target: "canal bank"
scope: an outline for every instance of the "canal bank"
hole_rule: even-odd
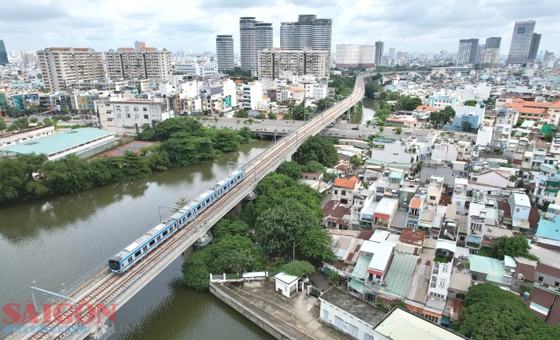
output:
[[[320,340],[325,339],[347,339],[342,334],[320,322],[319,317],[320,304],[318,299],[303,292],[299,292],[294,296],[287,298],[274,290],[274,283],[268,280],[230,283],[223,283],[211,282],[209,288],[210,293],[272,336],[277,339],[303,339],[307,340],[314,339]]]
[[[29,289],[33,281],[39,287],[59,292],[93,268],[104,262],[159,221],[159,216],[169,213],[167,206],[172,206],[181,198],[193,198],[205,191],[227,175],[229,161],[239,166],[248,162],[268,147],[270,142],[258,141],[241,147],[239,152],[223,155],[214,161],[186,168],[176,168],[152,174],[147,180],[93,189],[82,193],[0,207],[0,304],[29,302],[32,298]],[[183,259],[179,258],[117,313],[116,333],[111,339],[151,339],[156,338],[175,339],[194,338],[217,339],[269,339],[269,335],[230,309],[208,293],[201,293],[185,288],[182,284],[181,266]]]

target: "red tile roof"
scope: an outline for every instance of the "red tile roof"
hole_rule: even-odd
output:
[[[358,179],[356,176],[352,176],[348,178],[336,178],[334,182],[334,186],[336,187],[340,187],[350,189],[354,189],[357,183],[358,183]]]
[[[535,272],[536,266],[529,265],[524,263],[518,262],[517,265],[516,269],[516,273],[518,273],[522,274],[525,280],[530,282],[534,282]]]
[[[409,228],[405,228],[402,232],[399,239],[401,242],[414,245],[422,245],[425,238],[425,234],[424,231],[418,230],[414,230]]]

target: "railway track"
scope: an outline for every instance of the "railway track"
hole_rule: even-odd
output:
[[[97,280],[90,283],[92,288],[84,292],[75,294],[77,309],[69,308],[45,325],[33,333],[23,337],[23,339],[62,339],[76,332],[81,327],[79,320],[87,320],[88,308],[79,309],[83,306],[109,305],[125,290],[150,270],[157,263],[167,256],[171,256],[172,249],[184,243],[188,243],[189,239],[207,225],[206,221],[212,216],[221,212],[231,204],[237,198],[245,192],[253,189],[259,181],[279,164],[290,151],[295,151],[301,142],[311,135],[316,134],[322,130],[326,124],[353,106],[363,95],[363,76],[359,76],[356,80],[354,91],[349,97],[315,117],[302,127],[290,134],[268,149],[247,165],[245,178],[237,185],[205,210],[195,219],[177,231],[174,235],[159,246],[127,272],[121,275],[112,274],[106,269],[99,272],[92,276]],[[107,274],[99,282],[98,277],[102,275]],[[86,282],[81,286],[87,286]]]

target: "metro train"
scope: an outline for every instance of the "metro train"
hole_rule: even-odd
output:
[[[214,202],[238,184],[245,176],[245,172],[243,168],[235,171],[227,178],[219,182],[211,189],[205,192],[193,200],[169,217],[143,235],[114,256],[108,260],[110,270],[115,273],[123,273],[133,266],[177,231],[185,226],[195,218]]]

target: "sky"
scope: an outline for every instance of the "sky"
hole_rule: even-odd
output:
[[[220,34],[232,34],[235,42],[235,53],[239,55],[239,16],[254,16],[259,20],[273,23],[274,33],[274,45],[279,46],[280,22],[297,21],[298,14],[315,14],[321,18],[333,19],[333,53],[337,44],[347,43],[372,44],[378,40],[385,41],[385,51],[392,47],[399,51],[435,53],[444,50],[455,53],[458,47],[458,40],[464,38],[479,38],[483,44],[485,37],[502,36],[501,54],[508,54],[514,21],[531,19],[537,22],[535,32],[543,34],[539,51],[550,50],[560,54],[560,6],[557,0],[451,0],[436,1],[379,0],[123,0],[1,0],[0,5],[0,36],[9,51],[33,51],[48,47],[90,47],[100,51],[131,46],[137,40],[145,41],[150,46],[178,51],[193,52],[215,51],[215,35]]]

